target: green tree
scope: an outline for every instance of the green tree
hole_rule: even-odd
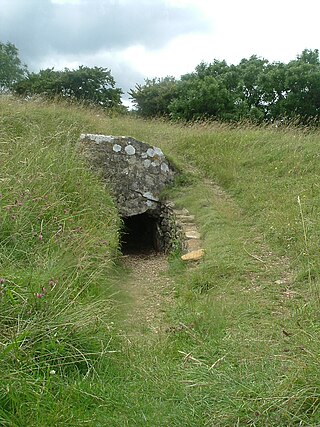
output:
[[[233,105],[232,98],[224,85],[219,82],[215,77],[208,75],[201,78],[195,75],[190,75],[181,79],[177,86],[178,92],[177,98],[172,101],[169,107],[170,112],[172,117],[176,119],[192,120],[201,118],[214,117],[220,119],[226,119],[231,118],[233,110]]]
[[[259,85],[261,89],[261,103],[263,106],[265,113],[265,119],[268,121],[272,121],[283,118],[287,115],[285,105],[283,101],[286,99],[289,91],[286,80],[287,69],[287,65],[280,62],[276,62],[272,63],[268,63],[259,79]]]
[[[170,104],[169,109],[172,117],[187,120],[202,118],[212,117],[223,120],[233,120],[236,113],[235,104],[235,90],[237,83],[235,80],[234,70],[228,66],[226,62],[216,60],[210,64],[202,62],[197,66],[194,72],[182,76],[180,81],[177,84],[177,96]]]
[[[11,89],[13,84],[19,81],[25,77],[27,73],[27,67],[23,64],[19,58],[18,54],[18,50],[15,45],[9,42],[5,44],[0,41],[0,91],[6,91]]]
[[[266,72],[268,65],[268,61],[253,54],[249,59],[242,59],[235,69],[237,76],[238,86],[236,90],[236,103],[239,117],[255,121],[260,122],[265,118],[267,110],[267,104],[264,99],[264,90],[261,84],[263,76]]]
[[[252,55],[249,59],[243,58],[238,65],[229,65],[224,61],[215,60],[209,64],[202,62],[195,68],[194,72],[183,75],[179,81],[172,78],[147,80],[145,86],[137,85],[135,90],[131,91],[131,95],[137,107],[138,113],[148,117],[163,115],[185,120],[191,120],[210,117],[221,120],[235,121],[245,119],[258,123],[291,118],[297,119],[302,123],[306,123],[311,119],[320,118],[320,66],[319,51],[306,49],[294,60],[287,64],[280,62],[270,63],[265,59]]]
[[[285,97],[282,101],[283,107],[287,116],[297,118],[302,122],[307,122],[311,119],[320,117],[320,68],[319,51],[314,49],[314,51],[306,49],[294,61],[290,61],[287,66],[286,77],[286,82],[287,92]]]
[[[56,71],[53,69],[42,70],[38,73],[29,73],[28,77],[14,85],[14,90],[18,95],[29,96],[39,94],[50,98],[58,96],[68,99],[88,102],[107,108],[122,108],[121,99],[122,90],[115,87],[115,81],[111,74],[110,70],[99,67],[92,68],[81,66],[76,70],[71,70],[66,68],[62,71]]]
[[[169,106],[173,100],[177,97],[177,87],[175,77],[168,76],[164,78],[146,79],[144,85],[137,84],[134,89],[129,90],[129,94],[139,114],[145,117],[169,116],[170,112]]]

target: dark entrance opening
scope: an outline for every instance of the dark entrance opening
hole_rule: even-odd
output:
[[[146,253],[154,251],[159,251],[159,243],[158,218],[147,213],[142,214],[122,218],[123,222],[123,226],[121,242],[122,254],[142,253]]]

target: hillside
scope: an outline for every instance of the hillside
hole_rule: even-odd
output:
[[[320,424],[319,325],[319,226],[320,193],[318,179],[320,168],[318,148],[320,132],[294,127],[266,127],[234,126],[203,122],[188,126],[155,120],[147,121],[128,116],[109,116],[98,110],[55,103],[21,102],[5,97],[0,100],[1,197],[0,202],[0,373],[0,424],[4,426],[191,426],[316,426]],[[167,270],[165,259],[159,259],[159,268],[152,269],[153,261],[148,259],[141,270],[128,259],[124,265],[119,254],[119,218],[107,188],[84,166],[75,149],[80,133],[99,133],[130,136],[162,148],[183,172],[168,196],[180,207],[186,207],[196,218],[206,253],[201,263],[187,266],[180,261],[179,254],[170,254]]]

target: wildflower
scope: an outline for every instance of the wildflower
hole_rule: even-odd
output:
[[[42,292],[44,296],[47,292],[45,287],[42,287]]]
[[[6,280],[7,279],[1,278],[0,279],[0,285],[4,284]]]
[[[36,298],[39,299],[43,298],[45,295],[42,293],[36,293]]]
[[[39,240],[42,241],[43,241],[43,236],[40,232],[39,236]]]
[[[56,371],[52,369],[52,371],[51,369],[49,373],[51,374],[49,375],[55,375],[56,373]]]
[[[48,283],[51,289],[53,289],[57,284],[57,280],[54,279],[50,279]]]

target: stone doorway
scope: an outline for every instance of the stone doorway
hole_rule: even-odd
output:
[[[121,249],[123,254],[143,253],[147,253],[155,251],[161,251],[161,245],[159,241],[160,237],[159,228],[159,218],[156,217],[147,212],[145,213],[122,218],[123,224],[121,240]]]

